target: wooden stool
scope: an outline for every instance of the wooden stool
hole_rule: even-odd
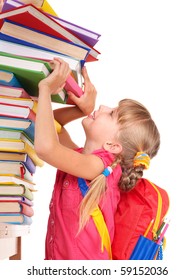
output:
[[[10,224],[0,223],[0,260],[2,260],[8,258],[11,260],[21,260],[21,240],[22,236],[23,236],[30,233],[30,226],[26,225],[16,225]]]

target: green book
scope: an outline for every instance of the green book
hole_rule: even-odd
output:
[[[0,184],[0,199],[2,195],[3,196],[22,196],[32,201],[34,199],[34,195],[33,193],[27,186],[14,184],[8,184],[6,185]]]
[[[49,62],[42,60],[30,58],[3,52],[0,52],[0,70],[9,71],[13,73],[21,84],[24,89],[32,96],[38,96],[38,83],[52,72]],[[57,94],[51,96],[51,100],[54,102],[59,103],[66,104],[67,98],[68,97],[65,89],[62,90],[62,91]]]

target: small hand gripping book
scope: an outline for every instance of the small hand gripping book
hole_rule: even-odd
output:
[[[53,71],[51,66],[49,62],[44,60],[28,58],[23,56],[13,55],[8,53],[0,52],[0,69],[12,71],[20,82],[25,90],[32,96],[38,97],[38,84],[41,80],[45,78]],[[68,78],[66,81],[65,87],[62,91],[57,94],[51,96],[52,102],[67,104],[67,97],[68,99],[67,91],[70,90],[79,97],[83,94],[82,90],[79,86],[71,74]]]

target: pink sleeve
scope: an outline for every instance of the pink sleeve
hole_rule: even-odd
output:
[[[96,150],[92,153],[95,155],[102,159],[102,160],[104,164],[105,168],[110,165],[111,165],[114,160],[114,158],[113,154],[112,154],[109,152],[103,149],[98,149],[100,150]]]

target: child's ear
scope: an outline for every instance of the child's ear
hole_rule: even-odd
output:
[[[104,143],[103,148],[108,151],[114,154],[118,154],[122,152],[122,146],[121,144],[117,142],[115,143],[107,141],[107,142]]]

